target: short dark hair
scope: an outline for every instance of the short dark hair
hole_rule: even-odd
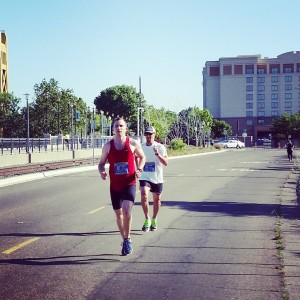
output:
[[[123,118],[125,117],[119,117],[119,116],[115,118],[113,122],[113,124],[114,124],[119,121],[121,120],[125,122],[126,126],[127,124],[127,123],[125,119]]]

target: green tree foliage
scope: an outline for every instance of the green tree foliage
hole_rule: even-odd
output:
[[[143,115],[144,122],[144,126],[154,126],[156,130],[156,137],[160,140],[165,142],[165,140],[169,132],[171,125],[176,121],[177,117],[176,113],[171,111],[166,110],[163,108],[157,109],[152,106],[149,106],[145,104],[145,109]]]
[[[219,138],[220,137],[224,136],[224,130],[226,130],[228,136],[232,135],[232,128],[229,124],[222,120],[217,119],[213,119],[212,127],[213,137]]]
[[[300,138],[300,114],[298,113],[291,115],[287,113],[284,113],[283,115],[273,120],[273,125],[272,134],[275,139],[287,139],[289,134],[290,135],[291,135],[293,139],[296,138]]]
[[[41,83],[34,86],[35,98],[36,99],[32,105],[32,110],[30,114],[32,131],[32,137],[41,137],[45,134],[48,133],[52,135],[57,135],[58,133],[65,134],[85,135],[88,126],[87,118],[91,118],[91,113],[83,100],[83,99],[76,97],[71,89],[64,89],[60,88],[56,80],[52,79],[48,82],[44,79]],[[76,121],[76,111],[78,111],[80,116],[80,120]]]
[[[169,139],[171,140],[175,138],[179,138],[183,139],[183,141],[189,145],[191,141],[197,146],[199,141],[203,143],[206,136],[210,134],[212,123],[213,125],[213,120],[211,115],[207,109],[201,110],[197,107],[191,108],[191,107],[186,110],[181,111],[178,115],[177,119],[172,126],[169,135]]]
[[[5,138],[16,137],[22,136],[22,135],[26,129],[26,122],[24,112],[24,110],[22,115],[19,105],[21,99],[15,97],[13,93],[0,93],[0,136]]]
[[[136,124],[137,118],[138,108],[140,104],[140,95],[137,93],[135,88],[131,86],[121,85],[122,86],[117,85],[117,86],[110,87],[102,91],[99,96],[94,99],[94,103],[99,114],[102,110],[105,115],[114,118],[118,116],[120,117],[124,117],[130,125],[130,128],[136,128]],[[141,105],[143,106],[144,102],[141,98]]]

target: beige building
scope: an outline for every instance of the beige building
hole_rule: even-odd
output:
[[[229,58],[221,58],[217,61],[207,61],[203,70],[203,90],[204,108],[208,109],[214,118],[222,119],[231,125],[235,136],[238,132],[240,136],[244,131],[255,138],[264,138],[268,137],[271,129],[272,120],[286,112],[290,114],[298,113],[300,110],[300,51],[296,52],[290,52],[279,55],[275,58],[263,58],[259,55],[240,56]]]
[[[8,92],[8,52],[7,39],[6,35],[4,31],[0,31],[1,36],[0,47],[0,54],[1,52],[0,59],[0,93],[7,92]]]

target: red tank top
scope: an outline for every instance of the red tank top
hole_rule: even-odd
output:
[[[136,185],[135,166],[135,162],[134,155],[130,147],[130,141],[129,137],[126,137],[124,148],[120,150],[117,150],[114,145],[114,140],[110,140],[110,150],[108,156],[109,167],[110,183],[112,189],[116,191],[121,191],[125,187],[129,185]]]

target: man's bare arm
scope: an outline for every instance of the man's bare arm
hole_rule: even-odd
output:
[[[107,176],[106,170],[105,169],[105,165],[107,161],[108,155],[110,148],[110,143],[108,142],[103,146],[102,153],[99,164],[98,165],[98,170],[100,174],[102,179],[105,180]]]

